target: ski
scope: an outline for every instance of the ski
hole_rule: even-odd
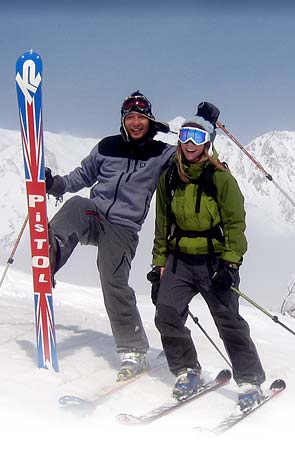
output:
[[[143,372],[130,379],[123,381],[117,381],[101,389],[97,395],[92,398],[88,399],[73,395],[67,395],[61,396],[58,400],[59,405],[61,409],[77,413],[81,415],[86,415],[94,411],[98,406],[102,404],[114,393],[124,388],[137,381],[144,376],[149,375],[153,376],[153,374],[161,369],[165,366],[166,362],[165,356],[162,351],[159,356],[155,360],[155,362],[148,367],[145,372]]]
[[[139,425],[148,424],[153,422],[160,418],[169,414],[176,409],[181,407],[218,388],[224,385],[231,380],[231,370],[225,369],[220,371],[216,378],[204,384],[204,386],[196,393],[186,399],[182,401],[172,400],[150,411],[145,414],[139,416],[135,416],[130,414],[118,414],[116,418],[118,422],[122,424],[135,425]]]
[[[218,424],[218,425],[210,431],[216,434],[220,434],[223,433],[231,428],[254,412],[268,402],[274,397],[281,393],[286,387],[285,381],[280,379],[276,379],[270,386],[268,390],[264,393],[264,397],[260,403],[255,405],[249,410],[244,412],[240,410],[238,406],[236,407],[235,411]]]
[[[43,140],[41,87],[42,83],[42,61],[40,55],[31,50],[20,56],[16,63],[16,84],[24,164],[28,208],[32,261],[32,265],[34,292],[35,318],[37,344],[38,368],[52,368],[58,373],[58,367],[52,295],[52,285],[49,256],[46,198],[45,173]]]

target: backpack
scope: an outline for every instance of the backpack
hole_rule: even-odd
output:
[[[224,239],[222,225],[218,225],[206,231],[184,230],[180,229],[176,224],[172,214],[171,205],[175,190],[181,182],[179,176],[177,165],[174,162],[166,172],[165,177],[165,185],[167,196],[168,207],[167,208],[168,216],[172,222],[171,229],[168,229],[167,236],[167,242],[176,239],[172,272],[175,273],[177,261],[177,256],[179,252],[179,242],[182,237],[194,238],[203,237],[207,238],[208,251],[210,262],[210,273],[212,270],[212,262],[216,260],[212,239],[214,239],[224,243]],[[198,179],[190,182],[193,183],[198,184],[195,209],[196,214],[200,212],[200,205],[202,193],[204,193],[208,196],[213,198],[217,204],[217,190],[213,180],[213,176],[217,168],[214,164],[211,163],[204,167]],[[223,166],[228,170],[228,165],[224,162],[222,162]]]
[[[202,192],[203,192],[208,196],[213,198],[217,203],[217,192],[215,184],[213,182],[213,176],[216,170],[216,166],[213,164],[209,164],[208,166],[204,167],[198,179],[196,180],[192,180],[191,183],[198,184],[198,188],[195,207],[196,213],[200,213],[200,203]],[[174,162],[167,171],[165,177],[165,183],[168,201],[170,206],[176,189],[180,182],[177,165]],[[227,167],[226,163],[223,164]]]

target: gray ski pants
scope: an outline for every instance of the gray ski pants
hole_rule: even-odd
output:
[[[233,367],[233,376],[237,383],[246,382],[261,384],[266,378],[255,346],[251,338],[248,323],[239,315],[238,295],[231,290],[216,292],[212,289],[206,256],[186,256],[186,260],[177,259],[176,273],[172,271],[173,256],[169,255],[164,274],[161,281],[158,296],[155,323],[160,332],[163,346],[170,369],[176,375],[182,368],[200,368],[196,350],[192,340],[190,331],[185,325],[188,314],[188,304],[196,294],[200,293],[206,302],[216,325],[220,336],[223,341]],[[239,275],[237,271],[235,282],[235,288],[239,286]]]
[[[146,352],[149,346],[136,303],[135,293],[128,284],[131,262],[134,257],[138,242],[138,235],[136,231],[122,226],[111,224],[103,218],[92,200],[78,196],[74,196],[66,202],[51,220],[50,227],[53,234],[58,239],[59,247],[59,258],[57,270],[61,268],[66,262],[79,242],[84,245],[92,245],[98,248],[97,262],[106,310],[110,321],[116,347],[118,353],[126,351],[137,351]]]

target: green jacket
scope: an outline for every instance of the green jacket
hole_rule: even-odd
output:
[[[244,232],[246,227],[245,220],[244,198],[234,177],[228,172],[217,169],[213,175],[213,181],[217,190],[217,202],[202,192],[199,214],[195,212],[197,184],[191,183],[186,184],[182,183],[177,186],[170,206],[165,181],[165,172],[161,177],[158,185],[156,199],[156,214],[155,237],[153,251],[153,265],[160,266],[165,266],[168,254],[175,249],[175,239],[167,240],[173,220],[181,230],[204,231],[216,226],[220,225],[223,231],[225,241],[222,243],[214,239],[212,239],[214,250],[223,260],[235,263],[241,262],[243,256],[247,249],[247,243]],[[179,242],[179,251],[188,254],[208,254],[207,238],[203,237],[192,238],[182,237]],[[185,166],[185,171],[193,179],[198,179],[203,167],[210,162],[206,161]],[[171,220],[170,208],[173,216]]]

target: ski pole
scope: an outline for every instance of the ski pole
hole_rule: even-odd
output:
[[[295,335],[295,332],[292,330],[287,326],[280,321],[277,316],[273,315],[255,302],[246,295],[236,288],[232,286],[231,289],[233,291],[239,295],[266,315],[271,318],[274,322],[278,324],[284,328],[289,332],[294,335]]]
[[[205,330],[201,325],[199,322],[199,319],[190,312],[190,310],[188,310],[189,315],[197,326],[198,326],[203,333],[209,341],[217,351],[222,357],[228,365],[232,368],[232,365],[221,351],[210,337]]]
[[[7,272],[9,267],[14,261],[14,255],[15,253],[22,236],[28,221],[28,215],[27,215],[24,221],[18,236],[16,240],[12,251],[9,257],[4,271],[0,282],[0,287],[1,287]]]
[[[256,165],[256,167],[262,171],[267,179],[273,183],[284,196],[288,199],[291,204],[295,207],[295,202],[286,191],[282,189],[282,188],[273,178],[270,173],[268,173],[258,161],[246,150],[243,146],[230,132],[223,124],[218,121],[216,121],[216,126],[217,126],[222,129],[233,142],[241,149],[243,153],[247,155],[250,160]]]

